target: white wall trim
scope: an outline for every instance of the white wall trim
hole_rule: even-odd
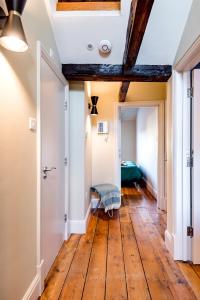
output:
[[[41,286],[41,275],[42,273],[43,259],[40,264],[40,265],[37,266],[37,273],[35,277],[34,277],[25,294],[22,299],[23,300],[36,300],[40,296]]]
[[[143,177],[143,179],[146,185],[147,190],[153,195],[153,197],[157,199],[157,190],[153,187],[151,183],[148,179]]]
[[[200,61],[200,35],[186,52],[182,58],[181,58],[177,64],[175,64],[174,69],[179,72],[188,71],[194,68]]]
[[[119,155],[119,142],[120,144],[119,137],[119,109],[122,107],[158,107],[158,142],[158,182],[157,199],[157,203],[158,207],[162,210],[166,210],[167,206],[165,194],[165,157],[164,149],[165,151],[164,142],[165,133],[164,122],[164,106],[165,100],[157,100],[155,101],[138,101],[119,103],[115,103],[115,161],[116,183],[117,186],[121,187],[120,165],[119,160],[120,162]]]
[[[183,241],[183,93],[182,78],[182,74],[181,74],[173,70],[173,84],[172,107],[172,112],[173,120],[172,124],[173,138],[173,171],[172,169],[173,177],[172,205],[172,212],[173,228],[171,234],[175,235],[174,247],[174,251],[173,255],[175,259],[175,252],[178,259],[182,259]]]
[[[183,87],[182,85],[183,93],[183,150],[182,155],[183,153],[182,167],[183,173],[182,171],[183,177],[182,200],[183,210],[182,208],[183,214],[183,242],[182,249],[183,247],[182,256],[182,260],[185,261],[191,261],[192,259],[191,252],[192,240],[191,238],[187,236],[186,231],[187,233],[187,227],[190,223],[190,201],[187,200],[190,199],[190,184],[189,186],[190,178],[190,168],[187,167],[186,160],[190,146],[190,127],[187,125],[190,124],[190,102],[187,96],[187,90],[190,86],[190,72],[184,72],[182,77],[183,81]]]
[[[70,135],[69,128],[70,130],[69,117],[70,104],[69,93],[69,84],[67,81],[65,88],[65,103],[67,103],[67,108],[65,111],[65,158],[67,158],[67,164],[65,167],[65,213],[67,216],[67,221],[65,224],[65,229],[64,240],[67,240],[69,237],[69,226],[68,222],[69,210],[70,209],[69,204],[69,195],[70,185],[69,178],[70,180],[69,163],[69,152],[70,154],[69,147],[69,139]]]
[[[38,298],[40,294],[39,293],[40,277],[38,273],[34,278],[27,290],[24,296],[23,296],[22,300],[34,300]]]
[[[84,220],[69,220],[69,226],[70,234],[85,234],[87,230],[87,229],[91,214],[91,202],[89,206]]]
[[[167,229],[165,232],[165,243],[166,247],[170,253],[174,253],[174,235],[170,234],[170,233]]]

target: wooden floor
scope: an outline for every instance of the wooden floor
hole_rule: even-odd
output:
[[[166,226],[166,214],[156,209],[156,202],[147,194],[132,188],[123,188],[123,202],[120,211],[115,213],[113,219],[108,218],[101,210],[97,215],[92,215],[86,236],[72,235],[69,241],[65,242],[50,272],[45,285],[45,289],[41,299],[55,300],[59,299],[72,300],[77,300],[81,299],[88,300],[117,300],[170,299],[185,300],[200,299],[200,270],[199,266],[195,267],[188,264],[174,262],[165,247],[164,240],[164,233]]]

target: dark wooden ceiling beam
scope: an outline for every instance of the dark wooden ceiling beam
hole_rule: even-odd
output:
[[[131,81],[125,81],[123,82],[122,82],[119,93],[119,102],[125,102],[127,93],[129,88],[130,82]]]
[[[142,42],[149,18],[154,1],[155,0],[132,0],[127,30],[126,41],[124,53],[123,62],[125,70],[132,68],[135,64],[137,59]],[[122,82],[122,85],[120,89],[119,97],[119,101],[125,101],[128,92],[129,84]]]
[[[134,82],[132,81],[139,82],[167,82],[171,75],[172,71],[172,67],[168,65],[136,65],[131,68],[127,70],[124,69],[123,65],[118,65],[96,64],[63,64],[62,69],[63,73],[67,80],[76,81],[123,81],[121,82],[127,81]]]
[[[123,61],[125,68],[131,68],[136,62],[143,38],[147,25],[150,15],[154,0],[132,0],[130,13],[128,25],[127,30],[126,42]]]

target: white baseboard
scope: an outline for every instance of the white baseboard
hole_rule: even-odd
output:
[[[91,202],[89,206],[84,220],[69,220],[69,224],[70,234],[84,234],[86,233],[88,224],[90,218]]]
[[[149,181],[145,178],[142,179],[145,181],[147,190],[157,199],[157,190],[154,189],[154,188]]]
[[[38,299],[38,298],[40,295],[40,277],[38,273],[34,278],[27,290],[24,296],[23,296],[22,300],[34,300]]]
[[[37,273],[35,277],[33,279],[27,290],[24,295],[22,299],[23,300],[34,300],[38,299],[41,294],[41,293],[43,290],[43,286],[41,286],[41,275],[43,263],[43,259],[40,264],[40,265],[37,266]]]
[[[170,233],[167,229],[165,232],[165,243],[166,247],[172,256],[173,258],[174,256],[174,235],[170,234]]]

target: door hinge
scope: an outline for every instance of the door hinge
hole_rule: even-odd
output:
[[[192,239],[193,235],[193,227],[192,226],[188,226],[187,229],[187,236],[191,237]]]
[[[64,217],[64,221],[66,224],[67,220],[67,214],[65,214]]]
[[[68,102],[66,100],[64,103],[64,110],[66,111],[68,108]]]
[[[190,168],[194,167],[193,166],[193,157],[187,157],[186,162],[186,166]]]
[[[192,88],[188,88],[187,91],[187,97],[189,98],[193,98],[194,91],[193,86]]]
[[[64,166],[67,166],[68,164],[68,160],[66,156],[64,159]]]

